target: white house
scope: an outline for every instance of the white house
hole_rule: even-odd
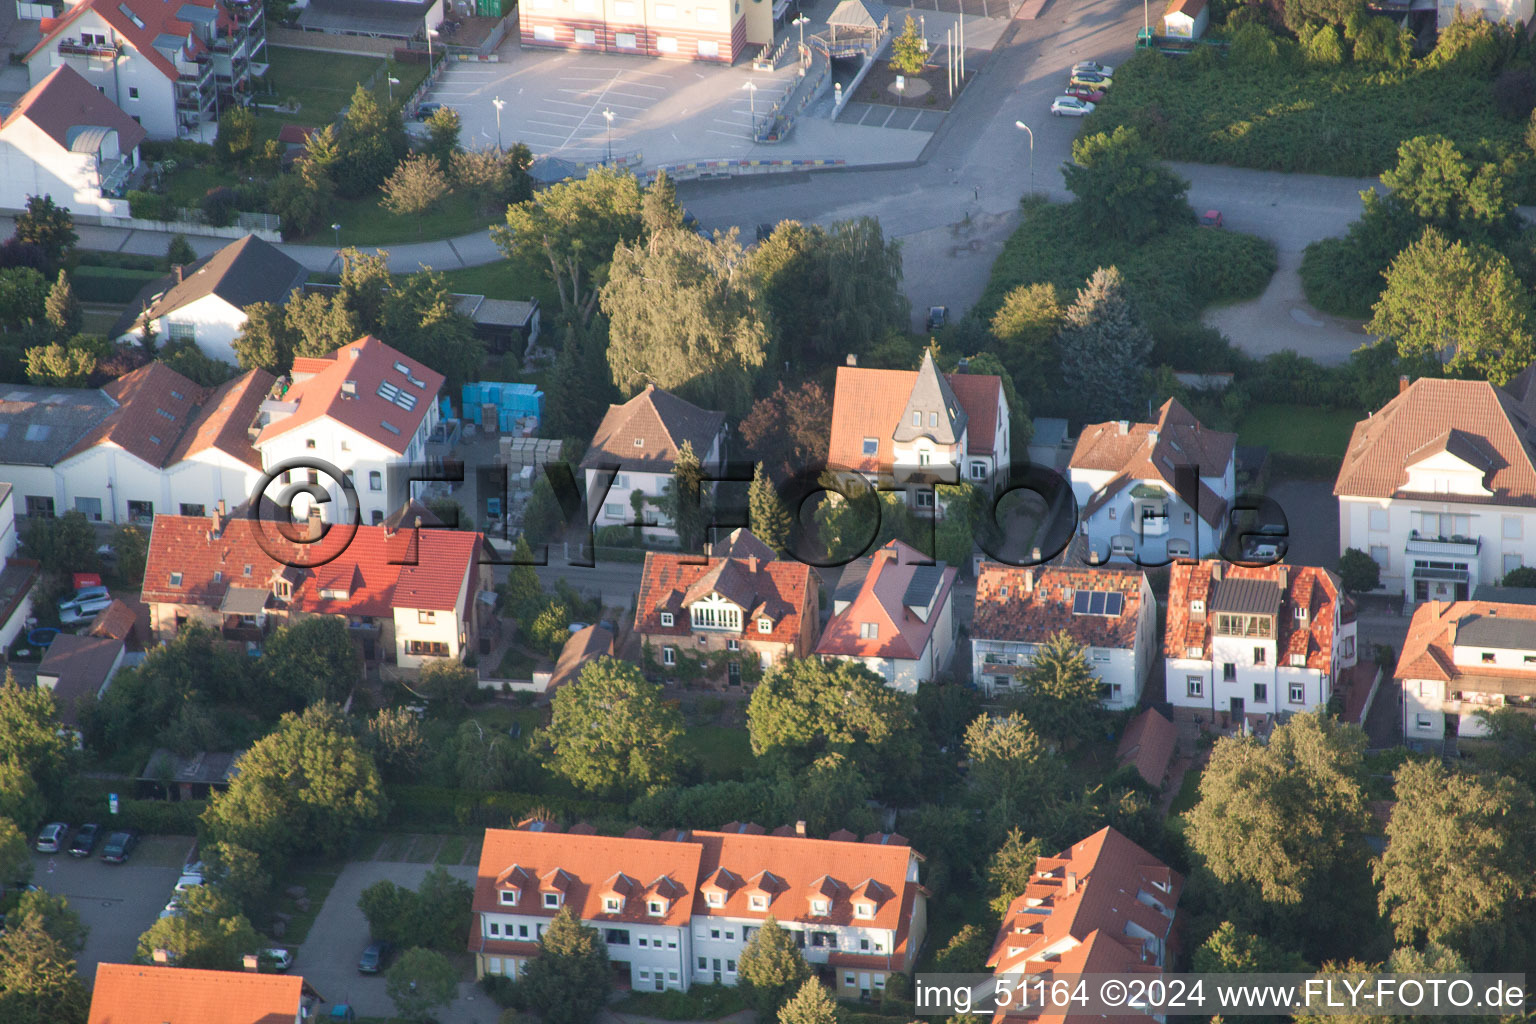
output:
[[[1175,399],[1167,400],[1153,423],[1107,422],[1084,427],[1068,464],[1068,477],[1079,508],[1079,534],[1099,560],[1138,558],[1145,565],[1159,565],[1180,557],[1202,558],[1215,554],[1225,534],[1228,514],[1235,496],[1235,434],[1208,430]]]
[[[832,614],[814,651],[819,657],[856,661],[880,676],[893,688],[914,695],[921,683],[932,681],[947,669],[955,650],[958,626],[953,607],[953,592],[957,569],[936,561],[895,539],[870,556],[852,561],[844,567],[833,595]]]
[[[375,526],[423,488],[411,481],[412,472],[425,477],[429,441],[441,417],[439,398],[445,377],[373,337],[368,335],[323,358],[295,358],[289,383],[261,403],[252,429],[252,444],[269,472],[288,460],[321,460],[351,479],[358,500],[360,521]],[[281,486],[297,481],[324,487],[331,500],[321,505],[323,519],[335,523],[348,506],[341,482],[309,468],[281,475]]]
[[[11,484],[0,481],[0,648],[8,650],[18,637],[32,611],[32,591],[40,575],[40,565],[34,560],[16,558],[18,534],[15,522],[14,490]]]
[[[155,0],[81,0],[59,17],[41,20],[42,39],[25,58],[31,83],[36,85],[60,66],[70,66],[101,94],[141,125],[152,139],[171,139],[198,132],[202,126],[217,119],[218,110],[247,99],[253,76],[264,73],[265,20],[259,0],[179,0],[174,4]]]
[[[1399,394],[1380,410],[1356,425],[1333,491],[1338,500],[1340,552],[1354,548],[1368,553],[1380,566],[1382,590],[1403,594],[1405,601],[1466,600],[1479,584],[1496,583],[1511,570],[1536,563],[1536,429],[1536,369],[1528,368],[1503,388],[1481,381],[1426,379],[1401,383]]]
[[[1437,7],[1437,31],[1443,31],[1453,23],[1458,13],[1465,17],[1480,17],[1490,22],[1508,21],[1511,25],[1523,23],[1529,26],[1536,11],[1536,4],[1529,0],[1439,0]]]
[[[971,637],[973,683],[988,697],[1020,690],[1037,647],[1063,630],[1082,646],[1094,675],[1100,680],[1101,699],[1106,709],[1123,710],[1137,706],[1156,651],[1157,606],[1144,572],[1104,568],[1075,570],[1053,567],[1024,568],[984,562],[978,577]]]
[[[1011,457],[1009,410],[999,376],[963,372],[940,374],[929,351],[916,371],[859,368],[851,362],[837,369],[827,463],[834,470],[856,472],[875,485],[903,487],[912,508],[932,513],[937,505],[934,484],[968,482],[988,490],[1006,485]]]
[[[1404,695],[1404,736],[1412,746],[1454,744],[1458,736],[1479,737],[1488,733],[1476,711],[1504,708],[1536,708],[1536,606],[1526,602],[1475,599],[1452,602],[1429,601],[1416,607],[1395,673]]]
[[[718,831],[668,831],[655,838],[642,828],[620,837],[599,836],[587,825],[562,834],[547,822],[534,822],[524,829],[487,829],[481,855],[468,946],[477,958],[477,973],[519,977],[528,961],[540,953],[538,941],[550,919],[566,906],[603,937],[610,960],[627,974],[630,986],[639,991],[687,990],[694,984],[737,984],[739,952],[770,915],[791,934],[804,956],[841,998],[871,997],[882,991],[890,974],[911,968],[926,932],[926,897],[918,881],[919,856],[897,835],[875,833],[862,839],[845,830],[825,839],[806,838],[803,823],[767,834],[757,825],[733,823]]]
[[[1261,720],[1280,713],[1308,711],[1326,705],[1342,671],[1356,664],[1356,627],[1338,579],[1327,570],[1309,566],[1276,565],[1248,567],[1210,560],[1176,563],[1171,569],[1165,630],[1166,697],[1177,713],[1199,714],[1207,721]]]
[[[1171,0],[1164,14],[1162,33],[1170,37],[1190,39],[1197,39],[1203,36],[1209,22],[1209,13],[1206,0]]]
[[[192,340],[206,356],[232,364],[238,363],[233,344],[243,331],[246,320],[245,308],[260,301],[282,305],[293,291],[302,287],[309,271],[275,246],[249,234],[149,285],[131,302],[107,334],[116,341],[139,344],[146,321],[160,343]]]
[[[128,216],[128,203],[119,197],[130,173],[139,163],[138,147],[146,131],[70,66],[58,66],[29,90],[0,125],[0,209],[23,209],[31,196],[50,196],[56,204],[78,217]]]
[[[622,405],[611,405],[601,422],[580,465],[585,475],[589,518],[595,527],[633,525],[635,493],[648,499],[643,508],[646,538],[677,540],[665,508],[656,504],[669,492],[678,452],[686,441],[707,473],[717,473],[724,457],[725,419],[723,413],[701,409],[649,383],[644,390]],[[603,479],[613,473],[611,485],[604,489]]]

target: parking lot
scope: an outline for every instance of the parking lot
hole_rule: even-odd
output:
[[[34,883],[52,893],[64,896],[91,931],[78,962],[79,975],[89,984],[99,962],[132,962],[139,936],[154,923],[170,897],[194,840],[190,837],[144,837],[124,865],[107,864],[99,859],[100,844],[92,857],[78,859],[63,853],[55,855],[34,853]]]

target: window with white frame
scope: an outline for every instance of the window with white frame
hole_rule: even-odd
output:
[[[1417,730],[1424,731],[1431,729],[1431,715],[1423,713],[1418,713],[1415,717],[1415,725]]]
[[[1389,528],[1389,511],[1384,508],[1370,508],[1368,517],[1370,530],[1374,532],[1386,532]]]
[[[816,916],[824,916],[828,914],[829,910],[829,902],[825,900],[813,900],[811,906],[812,914]]]
[[[1502,517],[1502,534],[1504,539],[1515,540],[1523,539],[1523,517],[1516,515],[1507,515]]]
[[[872,622],[860,622],[860,639],[878,639],[879,633],[879,628],[878,623]]]
[[[664,665],[671,666],[676,665],[676,651],[675,647],[669,646],[664,646],[662,650],[662,661]]]
[[[1300,704],[1304,702],[1305,698],[1305,686],[1301,683],[1289,683],[1289,702],[1296,704]]]
[[[604,504],[604,518],[609,519],[617,520],[624,518],[624,511],[622,503],[608,502]]]
[[[714,907],[720,907],[724,905],[724,894],[719,892],[711,892],[706,895],[708,905]]]
[[[553,42],[555,38],[555,27],[550,25],[539,25],[533,27],[533,37],[535,41],[544,42]],[[535,7],[547,8],[553,5],[549,0],[535,0]]]
[[[719,55],[719,45],[717,41],[713,40],[697,40],[696,51],[698,56],[703,57],[717,58]]]
[[[605,912],[610,913],[617,913],[621,912],[622,906],[622,898],[615,896],[609,896],[604,899]]]
[[[678,40],[674,37],[658,36],[656,39],[656,48],[659,53],[674,54],[678,52]]]
[[[767,909],[768,901],[765,895],[759,894],[753,894],[749,900],[749,904],[752,910],[759,911]]]
[[[647,906],[649,916],[663,916],[666,912],[666,902],[662,900],[649,900]]]
[[[561,897],[559,893],[545,893],[543,899],[543,903],[546,908],[556,908],[560,907]]]
[[[657,20],[668,21],[676,20],[677,14],[676,8],[674,4],[657,4],[654,9]]]
[[[508,906],[513,906],[517,905],[518,899],[518,894],[516,890],[501,890],[499,893],[499,901],[501,905]]]
[[[596,41],[595,36],[595,31],[591,29],[583,29],[579,28],[574,30],[574,42],[579,45],[595,45]]]
[[[619,49],[637,49],[637,37],[635,33],[617,32],[615,35],[615,47]]]
[[[728,652],[729,651],[735,652],[740,650],[740,640],[733,638],[728,638],[726,644]]]
[[[1444,514],[1419,512],[1418,517],[1418,528],[1421,535],[1428,537],[1470,536],[1471,531],[1470,521],[1472,516],[1466,514]]]
[[[1523,556],[1518,553],[1502,555],[1502,562],[1504,575],[1510,573],[1522,567],[1523,560]]]
[[[868,919],[873,918],[875,912],[873,903],[860,902],[855,904],[855,914],[857,918]]]
[[[670,612],[660,612],[660,624],[664,627],[672,627],[674,624],[674,615]]]
[[[1186,680],[1187,696],[1194,698],[1198,698],[1202,696],[1203,692],[1203,679],[1198,676],[1188,676]]]
[[[761,634],[768,634],[772,632],[773,628],[772,620],[766,617],[762,617],[758,619],[758,632]]]
[[[184,322],[169,322],[168,327],[169,340],[173,342],[184,341],[196,342],[196,327],[194,323]]]

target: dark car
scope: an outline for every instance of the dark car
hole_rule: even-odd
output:
[[[358,965],[360,973],[376,974],[380,972],[387,964],[392,952],[392,946],[389,942],[376,941],[367,946],[361,955]]]
[[[417,119],[422,121],[426,120],[444,106],[441,102],[424,102],[417,107]]]
[[[926,320],[926,330],[932,331],[942,327],[948,322],[949,312],[947,306],[930,306]]]
[[[93,853],[100,838],[101,828],[100,824],[90,823],[81,827],[70,844],[68,853],[76,857],[88,857]]]
[[[127,861],[132,851],[136,847],[138,840],[138,834],[132,831],[121,831],[111,833],[107,838],[100,858],[107,863],[123,863]]]

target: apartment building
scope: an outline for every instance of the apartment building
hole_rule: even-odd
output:
[[[759,47],[773,42],[776,20],[788,8],[788,0],[528,0],[519,14],[522,46],[620,53],[731,64],[745,55],[749,47]]]
[[[1437,749],[1462,737],[1484,737],[1488,731],[1477,711],[1514,707],[1528,712],[1536,706],[1536,605],[1522,602],[1477,599],[1453,602],[1428,601],[1416,607],[1395,673],[1404,695],[1404,735],[1411,745],[1425,745]]]

